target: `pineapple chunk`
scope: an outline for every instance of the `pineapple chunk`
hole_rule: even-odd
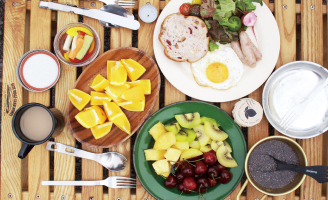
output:
[[[160,175],[166,178],[169,176],[170,172],[166,172],[161,174]]]
[[[150,135],[151,134],[155,141],[157,141],[157,140],[162,134],[167,132],[164,126],[161,122],[159,122],[153,126],[149,131]]]
[[[159,160],[153,163],[152,165],[155,171],[158,175],[163,175],[161,174],[165,173],[172,171],[170,169],[170,165],[166,159],[161,159],[163,160]]]
[[[175,162],[178,161],[178,160],[180,156],[182,151],[177,149],[171,148],[169,148],[165,154],[164,155],[164,156],[167,160]]]
[[[189,143],[190,148],[196,149],[200,149],[201,148],[200,143],[199,141],[193,141]]]
[[[206,153],[204,152],[208,152],[212,150],[210,145],[209,144],[200,148],[200,151]]]
[[[148,150],[144,150],[146,159],[148,161],[155,161],[163,159],[165,159],[164,155],[166,152],[166,150],[162,150],[146,149]]]
[[[170,147],[176,143],[176,141],[175,134],[172,132],[168,132],[163,134],[157,139],[157,140],[154,145],[153,149],[157,150],[166,149],[170,148]]]
[[[181,150],[182,151],[189,149],[189,145],[188,141],[184,142],[179,142],[178,140],[175,144],[175,147]]]

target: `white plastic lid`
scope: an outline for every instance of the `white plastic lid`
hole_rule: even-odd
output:
[[[262,120],[263,114],[263,109],[259,102],[258,102],[253,99],[249,98],[245,98],[238,101],[235,105],[233,111],[232,109],[232,114],[234,118],[234,121],[239,125],[243,127],[249,127],[253,126],[257,124]]]
[[[155,6],[154,6],[149,3],[148,3],[144,5],[139,9],[139,13],[138,13],[140,18],[143,22],[148,23],[154,22],[157,18],[158,14],[158,12]]]

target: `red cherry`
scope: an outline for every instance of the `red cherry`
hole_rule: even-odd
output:
[[[219,182],[224,184],[229,182],[230,181],[232,177],[230,172],[226,170],[222,170],[221,173],[221,175],[219,179],[218,180]]]
[[[216,156],[216,152],[213,150],[212,150],[208,153],[211,153]]]
[[[193,167],[191,166],[193,165],[191,165],[186,161],[185,160],[183,161],[178,160],[175,164],[175,166],[179,167],[177,168],[181,170],[189,166]]]
[[[190,165],[188,165],[188,166],[182,169],[181,171],[183,176],[186,177],[193,177],[194,175],[194,170],[192,166]]]
[[[173,188],[177,185],[177,181],[175,177],[173,176],[175,175],[170,174],[166,179],[164,182],[165,187],[169,188]]]
[[[192,177],[187,177],[189,178],[185,178],[183,182],[183,186],[187,189],[189,190],[193,190],[196,189],[197,185],[194,178]]]
[[[198,178],[202,176],[198,174],[196,174],[195,173],[194,178]]]
[[[185,187],[184,189],[183,183],[179,183],[177,187],[178,190],[180,191],[184,191]]]
[[[207,171],[207,173],[208,177],[213,178],[217,178],[219,175],[219,171],[217,167],[215,166],[210,166]]]
[[[216,167],[217,167],[219,171],[225,170],[227,168],[225,167],[219,163],[216,163]]]
[[[208,188],[201,188],[197,187],[195,191],[198,193],[205,193],[207,189]]]
[[[195,164],[196,168],[195,166],[195,173],[198,174],[205,174],[207,170],[207,168],[204,162],[202,161],[197,161]]]
[[[198,178],[196,182],[198,187],[203,188],[208,188],[210,184],[207,178],[201,177],[202,178]]]
[[[204,163],[208,165],[212,165],[216,163],[217,159],[216,155],[213,154],[209,152],[207,152],[203,154],[204,162]]]
[[[217,180],[212,178],[208,178],[208,180],[211,187],[212,185],[212,187],[216,185],[217,184]]]
[[[185,178],[182,173],[183,172],[178,171],[176,174],[176,178],[178,182],[183,182],[184,178]]]

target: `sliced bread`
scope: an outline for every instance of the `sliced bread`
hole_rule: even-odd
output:
[[[204,22],[200,18],[193,16],[185,16],[179,13],[175,13],[166,17],[163,22],[161,27],[161,31],[159,35],[159,39],[165,49],[164,50],[165,55],[170,59],[178,62],[182,62],[186,61],[192,63],[198,61],[206,55],[208,51],[208,47],[209,39],[207,36],[208,31],[206,26]]]

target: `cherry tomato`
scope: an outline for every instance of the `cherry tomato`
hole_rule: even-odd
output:
[[[185,15],[186,16],[190,14],[190,11],[191,5],[187,3],[185,3],[181,5],[179,9],[181,14]]]

